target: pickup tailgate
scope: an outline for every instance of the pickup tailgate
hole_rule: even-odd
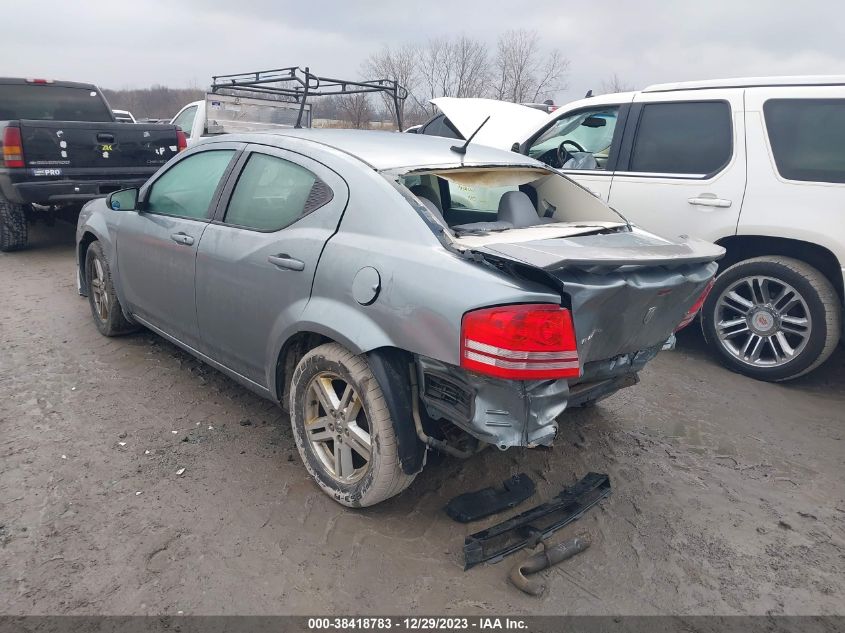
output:
[[[471,250],[501,266],[517,264],[543,270],[559,284],[564,300],[572,308],[581,364],[656,347],[666,341],[705,289],[717,268],[716,260],[724,256],[724,248],[699,240],[669,241],[633,227],[613,230],[553,239],[536,239],[475,245]]]
[[[20,120],[24,159],[26,167],[39,172],[44,169],[52,170],[46,174],[64,176],[83,175],[87,172],[98,175],[152,174],[178,152],[176,129],[174,125],[156,124],[130,124],[105,122]],[[61,170],[60,174],[53,170]]]

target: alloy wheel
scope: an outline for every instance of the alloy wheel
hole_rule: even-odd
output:
[[[92,267],[93,277],[90,282],[91,291],[93,297],[95,310],[98,317],[101,321],[105,322],[108,320],[110,307],[108,293],[106,287],[106,277],[103,265],[99,258],[95,256]]]
[[[726,351],[742,363],[757,367],[778,367],[790,362],[802,352],[808,343],[812,328],[809,306],[803,296],[791,285],[777,278],[757,275],[741,278],[726,288],[717,299],[714,317],[715,330],[720,343]]]
[[[372,459],[372,441],[370,429],[360,396],[352,385],[336,374],[322,371],[312,379],[306,388],[305,437],[314,453],[331,476],[337,481],[345,484],[354,483],[367,473]]]

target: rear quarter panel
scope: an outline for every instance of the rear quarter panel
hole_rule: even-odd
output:
[[[350,200],[337,234],[327,243],[317,270],[311,299],[297,326],[301,330],[319,332],[337,340],[358,354],[389,345],[455,365],[460,363],[460,319],[466,311],[485,306],[513,303],[561,303],[560,294],[545,286],[509,277],[493,268],[464,258],[446,250],[413,206],[384,177],[371,170],[357,170],[349,176]],[[369,305],[360,305],[353,296],[353,284],[356,276],[363,267],[374,267],[381,277],[378,297]]]
[[[845,211],[845,184],[788,180],[779,174],[766,128],[763,106],[767,100],[778,98],[796,98],[819,99],[830,98],[845,99],[845,88],[832,86],[818,87],[748,89],[746,96],[746,116],[748,167],[748,181],[742,211],[737,228],[737,234],[771,236],[800,240],[820,245],[831,251],[838,259],[841,266],[845,266],[845,223],[842,216]]]

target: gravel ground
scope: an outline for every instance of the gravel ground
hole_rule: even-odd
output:
[[[359,613],[680,614],[845,614],[845,356],[841,347],[820,371],[790,384],[763,384],[732,374],[709,359],[695,330],[683,334],[678,350],[661,354],[642,375],[642,384],[617,394],[593,409],[564,414],[561,437],[552,450],[488,450],[468,461],[444,459],[430,465],[406,493],[367,511],[346,510],[319,492],[300,463],[287,419],[278,409],[149,332],[106,340],[93,327],[87,303],[75,293],[72,226],[34,230],[32,250],[0,257],[0,611],[5,614],[257,614]],[[523,508],[547,498],[590,470],[610,473],[613,495],[556,539],[586,531],[594,541],[588,551],[543,575],[549,589],[541,598],[526,597],[504,582],[510,562],[462,571],[462,536],[503,519],[502,515],[468,527],[451,522],[441,509],[450,496],[498,482],[523,469],[538,481],[538,493]]]

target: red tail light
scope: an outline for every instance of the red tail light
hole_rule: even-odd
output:
[[[8,168],[25,167],[24,162],[20,129],[16,127],[6,127],[3,132],[3,158],[4,166]]]
[[[700,296],[688,311],[680,323],[675,329],[676,332],[686,327],[692,322],[696,315],[702,307],[715,282],[715,279],[711,279]]]
[[[187,138],[185,134],[181,129],[177,128],[176,130],[177,142],[177,151],[180,152],[187,148]]]
[[[570,311],[553,304],[521,304],[479,309],[463,315],[461,333],[461,368],[501,378],[517,380],[571,378],[580,376],[580,369],[575,334]]]

